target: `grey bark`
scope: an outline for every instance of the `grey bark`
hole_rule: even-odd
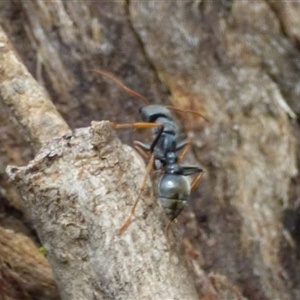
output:
[[[51,141],[41,149],[35,159],[26,167],[8,167],[8,174],[17,185],[24,198],[26,208],[45,248],[63,299],[197,299],[193,284],[185,266],[184,260],[176,255],[175,249],[169,250],[162,223],[158,219],[159,211],[156,204],[142,202],[138,207],[133,223],[123,234],[119,235],[119,229],[128,215],[133,201],[137,194],[145,169],[142,161],[137,158],[130,148],[122,145],[115,135],[108,122],[93,123],[91,128],[77,129],[73,134]]]
[[[11,110],[10,116],[20,125],[19,128],[24,131],[23,133],[31,142],[37,150],[46,141],[56,136],[59,136],[68,129],[67,124],[62,120],[54,106],[47,96],[45,91],[30,74],[19,58],[16,54],[6,35],[2,29],[0,29],[0,59],[1,63],[0,68],[1,75],[0,86],[0,92],[1,102]]]

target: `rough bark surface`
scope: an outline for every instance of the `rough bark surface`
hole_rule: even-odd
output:
[[[158,221],[159,210],[153,208],[158,205],[139,205],[132,225],[122,235],[118,232],[125,219],[133,199],[137,196],[144,170],[142,161],[132,164],[137,159],[130,148],[122,145],[108,123],[93,123],[92,128],[78,129],[71,135],[55,140],[43,147],[34,160],[27,167],[17,168],[11,166],[8,170],[10,176],[15,182],[23,195],[25,205],[35,226],[53,269],[62,299],[196,299],[196,293],[184,262],[173,251],[169,251],[163,224]]]
[[[0,59],[1,63],[0,68],[1,79],[0,86],[0,93],[1,103],[12,111],[8,114],[18,123],[20,123],[19,129],[25,129],[24,134],[36,149],[39,149],[43,143],[56,136],[61,135],[69,128],[59,115],[54,105],[48,98],[44,90],[30,74],[16,54],[7,37],[3,30],[0,30]]]
[[[197,110],[209,118],[209,122],[187,115],[179,116],[183,131],[194,143],[186,162],[202,165],[206,171],[204,180],[192,199],[189,206],[179,219],[182,239],[177,236],[178,244],[183,240],[187,261],[201,299],[276,299],[297,300],[300,292],[299,230],[300,226],[299,197],[299,133],[298,118],[300,110],[299,21],[300,1],[124,1],[110,2],[80,1],[16,1],[0,3],[0,22],[31,73],[47,90],[54,104],[72,129],[89,126],[91,121],[107,119],[121,123],[135,122],[138,118],[139,100],[131,99],[118,87],[95,75],[90,69],[105,69],[116,75],[130,87],[149,98],[151,103],[172,104],[180,108]],[[6,204],[1,223],[3,227],[16,229],[16,211],[27,213],[31,197],[25,206],[11,184],[7,182],[4,172],[6,164],[25,165],[33,156],[15,128],[7,119],[7,111],[0,110],[1,137],[0,170],[1,174],[1,198]],[[97,225],[79,224],[81,219],[77,220],[66,242],[75,241],[78,247],[79,227],[84,229],[83,240],[89,240],[82,253],[72,253],[70,260],[76,264],[74,257],[92,257],[99,254],[96,241],[104,242],[89,228],[107,226],[94,215],[91,220]],[[143,232],[145,224],[159,228],[159,241],[165,245],[162,231],[164,220],[158,207],[153,210],[149,208],[151,202],[146,196],[130,229]],[[23,173],[35,163],[41,168],[46,161],[63,166],[63,154],[55,155],[51,161],[45,146],[37,158],[26,167],[16,170],[14,175],[21,189],[27,189],[20,181]],[[109,169],[118,179],[116,185],[122,184],[120,178],[135,179],[117,165],[103,168],[104,175]],[[78,143],[93,136],[88,129],[82,129],[68,137]],[[75,200],[71,218],[83,209],[80,216],[87,221],[88,208]],[[70,154],[73,150],[66,146],[68,139],[63,138],[48,143]],[[88,159],[103,162],[96,150],[88,148],[91,143],[86,141],[84,153],[95,153]],[[30,212],[34,223],[49,218],[50,225],[55,221],[55,215],[50,218],[45,211],[40,218]],[[131,143],[133,132],[127,131],[119,134],[123,142]],[[17,224],[18,230],[28,235],[28,220]],[[49,247],[51,264],[60,248]],[[169,262],[176,256],[167,252],[158,253]],[[136,189],[127,188],[134,198],[140,185],[135,181]],[[115,223],[114,230],[121,224],[121,216],[111,219]],[[115,238],[122,245],[123,237],[117,237],[115,232],[111,232],[110,238]],[[142,163],[132,156],[141,170],[136,177],[142,177]],[[145,141],[148,137],[141,133],[133,133],[137,138]],[[43,243],[47,244],[48,236],[45,232],[41,237]],[[138,255],[133,255],[132,259],[137,264],[144,263],[137,260]],[[92,285],[98,292],[103,283]],[[64,175],[74,180],[77,173]],[[137,244],[127,252],[136,253]],[[133,155],[125,146],[124,155]],[[86,138],[80,135],[84,130],[88,132]],[[26,181],[33,182],[29,172]],[[123,161],[120,149],[118,160]],[[93,265],[85,270],[95,270]],[[55,182],[55,175],[48,179]],[[8,221],[11,214],[15,221]],[[94,180],[89,187],[93,189]],[[93,195],[96,202],[100,199]]]

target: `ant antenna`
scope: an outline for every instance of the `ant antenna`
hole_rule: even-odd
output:
[[[170,109],[180,113],[190,113],[198,116],[204,119],[205,121],[209,122],[209,119],[208,119],[203,115],[193,110],[186,110],[182,109],[172,106],[164,106],[168,109]]]
[[[92,69],[91,71],[106,77],[110,79],[120,86],[122,88],[130,95],[140,99],[147,105],[150,105],[149,101],[143,96],[140,94],[129,88],[125,85],[119,80],[111,74],[107,72],[103,71],[97,70]],[[171,106],[164,106],[167,108],[175,111],[181,113],[190,113],[199,116],[208,122],[210,121],[206,118],[206,117],[199,113],[195,111],[191,110],[185,110]]]
[[[96,70],[90,70],[92,71],[99,74],[104,76],[112,80],[122,88],[129,94],[144,101],[144,104],[145,102],[148,106],[150,104],[148,100],[143,96],[136,92],[126,86],[120,81],[115,77],[109,73],[107,72]]]

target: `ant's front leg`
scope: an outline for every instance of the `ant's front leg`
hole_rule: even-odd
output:
[[[122,124],[116,123],[111,121],[110,124],[113,127],[117,129],[141,129],[158,128],[163,126],[161,124],[146,122],[140,122],[134,123]]]

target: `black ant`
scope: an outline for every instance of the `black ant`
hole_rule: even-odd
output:
[[[140,123],[122,124],[111,122],[112,126],[117,129],[131,128],[138,129],[152,128],[153,132],[153,140],[150,146],[139,141],[134,141],[134,146],[142,156],[149,160],[145,175],[141,185],[140,192],[131,210],[130,215],[120,229],[120,233],[124,232],[131,222],[131,219],[135,212],[136,207],[146,186],[146,183],[152,169],[159,170],[163,170],[163,174],[160,180],[158,190],[158,197],[166,214],[170,221],[167,226],[167,231],[172,221],[179,215],[186,205],[190,195],[196,188],[202,179],[203,171],[200,167],[192,166],[180,165],[191,145],[191,141],[187,140],[177,142],[177,128],[175,124],[170,110],[174,110],[178,112],[188,112],[193,113],[207,120],[204,116],[194,111],[188,110],[182,110],[171,106],[151,105],[145,97],[130,89],[109,73],[101,71],[93,70],[95,72],[111,79],[124,89],[128,93],[144,101],[147,104],[139,110],[144,121]],[[190,185],[185,176],[197,174]],[[183,150],[179,157],[177,152]]]

